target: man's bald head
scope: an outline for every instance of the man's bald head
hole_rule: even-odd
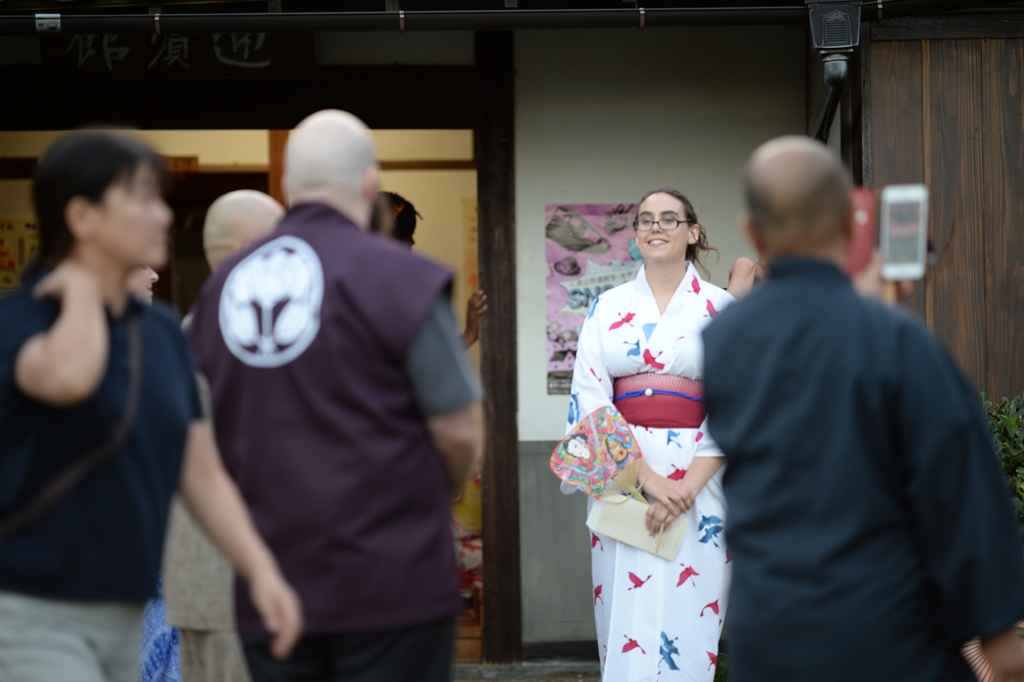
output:
[[[290,135],[285,151],[284,166],[284,187],[290,203],[325,202],[341,210],[363,227],[368,220],[370,207],[375,200],[377,191],[377,166],[374,146],[367,127],[354,115],[338,110],[325,110],[316,113],[303,120]]]
[[[844,244],[849,235],[851,210],[851,180],[839,158],[822,143],[805,137],[791,136],[772,140],[756,150],[749,161],[746,176],[746,194],[750,221],[763,249],[773,256],[832,248]]]
[[[251,242],[271,232],[284,214],[284,208],[274,199],[265,193],[254,190],[237,190],[219,197],[210,207],[207,213],[203,229],[204,249],[211,270],[215,270],[231,253]]]

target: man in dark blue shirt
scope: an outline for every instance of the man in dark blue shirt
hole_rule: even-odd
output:
[[[752,158],[747,175],[748,235],[768,264],[769,280],[728,310],[705,330],[705,388],[710,432],[728,459],[724,483],[730,511],[725,533],[735,562],[729,620],[733,653],[729,674],[732,680],[841,681],[973,680],[959,650],[964,641],[980,636],[998,680],[1024,680],[1024,653],[1012,625],[1024,616],[1024,564],[1006,488],[997,467],[976,394],[944,350],[920,323],[904,314],[858,296],[842,271],[851,232],[850,182],[839,160],[823,146],[805,138],[784,138],[764,145]]]

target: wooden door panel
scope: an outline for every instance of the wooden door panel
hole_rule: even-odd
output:
[[[879,188],[892,184],[925,182],[923,134],[923,111],[922,46],[921,41],[889,41],[872,43],[869,63],[872,95],[871,108],[873,176],[873,184]],[[925,286],[918,286],[906,305],[925,317]]]
[[[986,389],[993,398],[1018,395],[1024,390],[1024,40],[982,40],[984,156],[985,243],[987,308],[988,366]]]
[[[982,96],[981,40],[944,40],[924,42],[926,180],[931,188],[932,239],[939,256],[926,287],[928,316],[935,332],[960,363],[970,379],[979,387],[987,383],[984,224],[984,194],[982,182]]]
[[[925,315],[931,327],[978,387],[996,398],[1024,393],[1024,39],[1019,35],[961,33],[930,40],[926,35],[889,39],[875,31],[870,48],[869,68],[870,106],[864,117],[871,141],[868,174],[877,188],[896,183],[926,182],[932,195],[931,236],[939,258],[908,305]]]

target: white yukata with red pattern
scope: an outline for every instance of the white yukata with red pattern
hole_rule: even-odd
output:
[[[605,682],[712,681],[717,663],[718,643],[725,614],[730,565],[723,537],[725,510],[720,470],[697,496],[695,504],[686,515],[690,522],[676,560],[671,562],[602,535],[590,533],[594,608]],[[665,373],[698,380],[703,378],[703,349],[701,331],[716,313],[735,300],[727,292],[701,279],[690,263],[686,276],[661,316],[642,267],[636,279],[599,295],[581,331],[573,378],[568,429],[599,407],[612,405],[613,379],[647,372]],[[723,455],[707,434],[706,421],[700,429],[667,429],[631,427],[646,462],[658,474],[678,480],[696,457],[715,457]],[[575,490],[563,483],[563,493]]]

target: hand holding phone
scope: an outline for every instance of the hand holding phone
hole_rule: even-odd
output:
[[[875,236],[876,202],[874,190],[870,188],[854,187],[851,197],[853,212],[853,227],[846,265],[846,273],[852,277],[864,271],[870,265],[875,248]]]
[[[906,281],[923,279],[925,273],[927,253],[928,225],[928,189],[923,185],[899,185],[885,188],[882,192],[880,245],[884,261],[882,268],[882,278],[889,281]]]

